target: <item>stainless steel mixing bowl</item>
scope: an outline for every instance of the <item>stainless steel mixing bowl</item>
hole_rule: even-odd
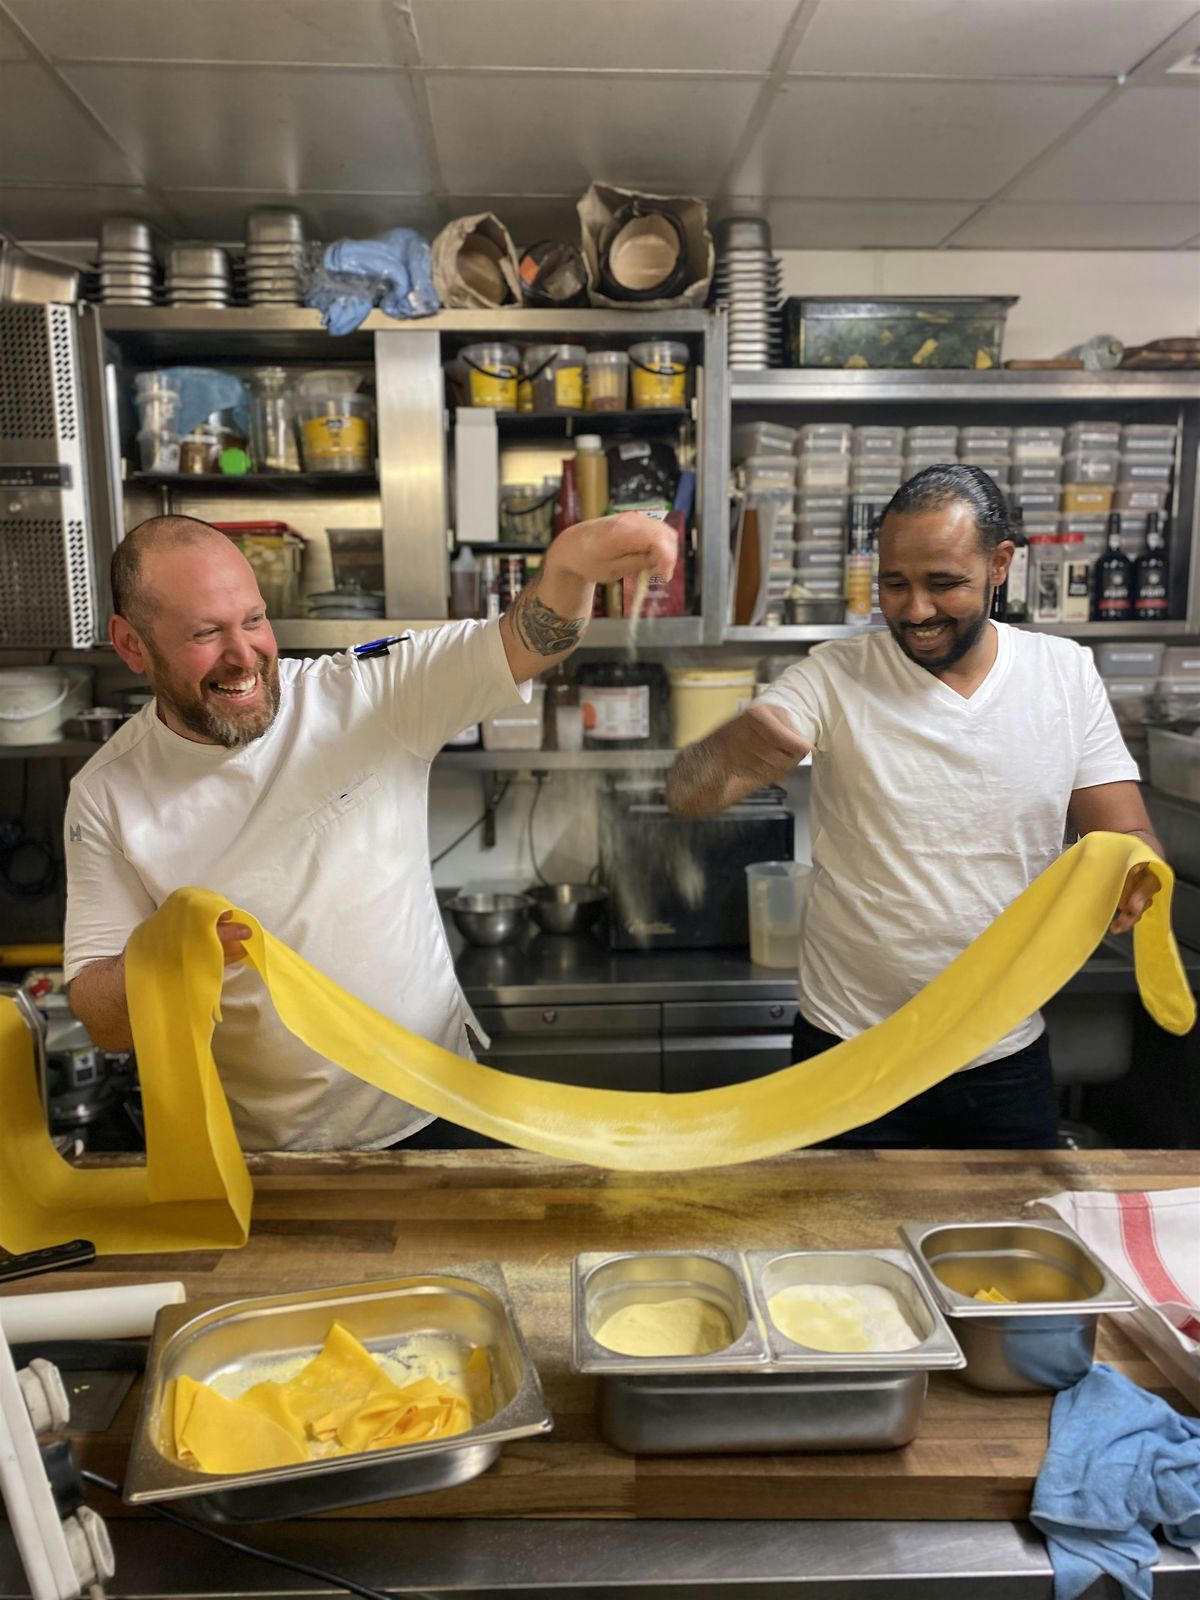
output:
[[[527,895],[482,892],[455,895],[447,904],[458,929],[469,943],[482,946],[495,946],[518,937],[527,927],[532,902]]]

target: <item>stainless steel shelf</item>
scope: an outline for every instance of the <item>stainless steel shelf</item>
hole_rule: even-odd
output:
[[[1119,371],[941,371],[933,372],[833,369],[774,369],[758,373],[731,371],[730,396],[733,405],[748,403],[789,405],[837,402],[888,402],[929,403],[975,401],[981,403],[1012,402],[1193,400],[1200,397],[1200,371],[1167,372]]]
[[[293,618],[273,620],[272,626],[279,648],[289,650],[338,650],[389,635],[444,626],[452,619],[444,618],[428,619],[315,619]],[[692,616],[677,618],[646,618],[635,623],[624,619],[596,619],[590,622],[581,642],[580,649],[648,648],[681,645],[693,646],[702,643],[702,618]]]
[[[1027,630],[1084,640],[1105,639],[1131,641],[1179,639],[1195,635],[1186,621],[1170,621],[1163,623],[1109,623],[1099,622],[1077,623],[1035,623],[1018,625]]]
[[[724,633],[724,643],[759,643],[782,642],[809,643],[850,638],[881,629],[862,625],[830,624],[806,624],[802,625],[760,626],[728,626]]]
[[[494,771],[599,771],[666,770],[672,765],[678,750],[585,750],[577,752],[550,750],[461,750],[445,749],[436,758],[441,770]]]
[[[101,747],[100,743],[83,740],[64,739],[59,741],[33,745],[0,745],[0,759],[39,759],[46,758],[69,759],[88,759]]]

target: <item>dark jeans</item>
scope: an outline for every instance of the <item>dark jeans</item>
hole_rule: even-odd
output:
[[[436,1119],[409,1136],[385,1148],[398,1150],[429,1149],[511,1148],[511,1146],[444,1119]]]
[[[879,1118],[827,1142],[831,1148],[932,1148],[965,1149],[1017,1148],[1052,1149],[1057,1146],[1057,1104],[1052,1078],[1048,1035],[1044,1032],[1037,1040],[1011,1056],[955,1074]],[[796,1015],[792,1049],[794,1062],[804,1061],[843,1041]]]

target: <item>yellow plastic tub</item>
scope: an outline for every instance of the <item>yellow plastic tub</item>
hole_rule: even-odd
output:
[[[679,748],[703,738],[740,713],[754,698],[756,676],[754,669],[707,669],[675,668],[668,672],[671,690],[671,732],[673,748]]]

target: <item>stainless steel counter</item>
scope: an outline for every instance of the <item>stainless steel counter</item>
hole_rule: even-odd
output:
[[[740,1000],[794,1002],[797,984],[793,972],[754,965],[745,949],[678,951],[611,951],[597,936],[567,937],[537,932],[521,942],[489,948],[468,946],[450,923],[448,933],[459,979],[470,1004],[498,1006]],[[1131,936],[1105,939],[1095,954],[1065,987],[1064,994],[1136,992]],[[1200,986],[1200,951],[1181,950],[1193,986]]]
[[[891,1600],[1051,1600],[1052,1574],[1046,1549],[1038,1533],[1025,1523],[586,1521],[386,1521],[360,1518],[241,1526],[218,1531],[391,1595],[502,1597],[539,1590],[603,1600],[647,1600],[669,1588],[691,1596],[752,1594],[756,1600],[795,1595],[800,1600],[837,1600],[848,1591],[884,1594]],[[331,1593],[331,1587],[232,1552],[176,1527],[142,1520],[110,1522],[118,1573],[107,1589],[111,1597],[244,1597]],[[1193,1553],[1162,1546],[1153,1569],[1157,1600],[1184,1600],[1200,1592],[1200,1564]],[[0,1600],[27,1596],[10,1533],[0,1528]],[[103,1516],[107,1497],[92,1490],[89,1500]]]

